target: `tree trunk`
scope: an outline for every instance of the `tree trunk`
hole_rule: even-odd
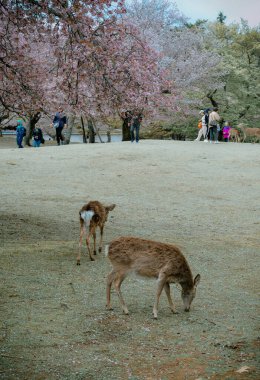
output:
[[[83,118],[81,115],[81,121],[83,133],[83,143],[87,143],[87,137],[85,132],[85,128]]]
[[[211,101],[212,106],[218,108],[218,103],[213,99],[213,95],[218,91],[216,90],[211,94],[207,94],[207,98]]]
[[[41,118],[41,114],[42,113],[38,112],[37,113],[33,115],[29,115],[29,119],[27,124],[26,127],[26,132],[25,143],[27,146],[31,146],[30,141],[32,137],[33,130],[35,127],[35,126],[40,119]]]
[[[88,123],[89,137],[89,143],[95,143],[95,133],[93,123],[91,119],[89,117],[87,123]]]
[[[70,142],[72,131],[73,128],[75,123],[75,115],[70,115],[68,118],[67,124],[67,128],[65,129],[63,129],[63,133],[64,139],[63,143],[64,145],[68,145]]]
[[[99,129],[97,127],[95,123],[95,121],[92,117],[92,124],[94,129],[95,135],[97,135],[101,143],[103,143],[103,142],[99,133]]]
[[[123,120],[122,129],[122,141],[130,141],[131,139],[130,130],[130,126],[128,124],[128,120],[127,118]]]

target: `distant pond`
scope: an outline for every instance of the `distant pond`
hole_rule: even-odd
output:
[[[71,137],[70,142],[75,143],[83,143],[83,136],[79,134],[72,134]],[[120,134],[111,134],[111,142],[121,142],[122,140],[122,135]],[[15,137],[16,136],[16,132],[14,131],[9,131],[7,130],[2,132],[3,136],[6,135],[13,136]],[[102,142],[107,142],[108,140],[107,135],[100,134],[102,135],[100,135]],[[52,140],[52,139],[49,135],[45,134],[44,135],[44,139],[47,140]],[[100,140],[97,134],[95,137],[95,141],[96,143],[100,143]]]
[[[83,136],[78,134],[72,134],[71,137],[70,142],[75,143],[83,143]],[[112,135],[111,133],[111,142],[121,142],[122,140],[122,135],[118,134]],[[107,142],[108,140],[107,135],[100,135],[102,142]],[[96,134],[95,139],[95,141],[96,143],[100,143],[100,140],[98,136]]]

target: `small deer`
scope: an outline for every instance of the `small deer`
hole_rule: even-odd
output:
[[[121,237],[112,241],[109,246],[106,246],[106,253],[113,267],[112,271],[107,278],[107,308],[112,310],[110,297],[112,283],[114,283],[115,288],[119,298],[122,307],[125,314],[129,313],[121,292],[120,287],[127,274],[134,271],[136,274],[144,277],[157,278],[158,282],[156,297],[153,309],[153,316],[157,320],[159,299],[162,291],[164,289],[168,300],[171,311],[175,314],[175,310],[170,291],[170,283],[179,283],[182,288],[182,298],[184,305],[185,311],[189,311],[192,302],[196,293],[196,288],[200,280],[199,274],[193,279],[190,268],[185,258],[177,246],[134,237]]]
[[[96,228],[98,227],[100,228],[100,232],[99,253],[102,249],[103,239],[103,233],[105,222],[107,221],[108,213],[114,209],[116,205],[115,204],[109,205],[111,206],[106,206],[102,204],[98,201],[91,201],[84,205],[79,212],[80,218],[80,229],[79,250],[77,258],[77,265],[81,265],[80,264],[82,241],[84,233],[85,231],[87,234],[86,243],[89,255],[91,261],[95,260],[92,253],[90,245],[90,237],[93,236],[94,246],[93,254],[96,255]],[[89,231],[87,231],[87,227]]]
[[[240,142],[241,141],[240,138],[239,131],[237,129],[233,128],[231,128],[230,131],[230,141],[236,142]]]

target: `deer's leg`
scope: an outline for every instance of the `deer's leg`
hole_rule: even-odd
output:
[[[158,310],[159,300],[161,294],[166,282],[165,276],[160,274],[158,279],[158,283],[156,297],[155,303],[153,309],[153,314],[155,319],[157,319],[158,314]]]
[[[120,301],[122,307],[125,314],[128,315],[129,313],[129,312],[126,305],[122,295],[121,290],[120,288],[123,281],[126,275],[124,272],[122,273],[118,273],[117,276],[116,281],[115,279],[114,285]]]
[[[176,313],[175,309],[171,296],[170,290],[170,286],[168,282],[166,282],[164,286],[165,293],[166,293],[169,304],[170,307],[173,313]]]
[[[79,249],[77,259],[77,265],[80,265],[81,252],[82,242],[83,237],[84,233],[84,228],[82,225],[80,228],[80,234],[79,245]]]
[[[99,248],[99,252],[103,251],[102,250],[103,242],[103,235],[104,225],[101,225],[100,228],[100,237]]]
[[[93,237],[94,245],[94,254],[95,256],[97,252],[96,249],[96,233],[95,228],[92,233]]]
[[[117,272],[115,270],[111,270],[113,271],[107,276],[107,285],[106,292],[107,300],[106,305],[107,309],[112,310],[114,309],[111,306],[111,288],[112,284],[115,279]]]
[[[91,251],[90,240],[90,235],[91,237],[90,233],[89,233],[86,239],[86,243],[89,255],[91,261],[95,261],[94,257],[93,256]]]

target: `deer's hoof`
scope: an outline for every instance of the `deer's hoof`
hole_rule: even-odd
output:
[[[95,260],[92,256],[91,259],[90,257],[91,261],[95,261]]]
[[[94,251],[94,255],[98,254],[97,253],[95,249]]]
[[[100,254],[102,250],[102,249],[100,246],[98,250],[99,252]]]
[[[80,261],[77,261],[77,265],[80,265],[81,264]]]

